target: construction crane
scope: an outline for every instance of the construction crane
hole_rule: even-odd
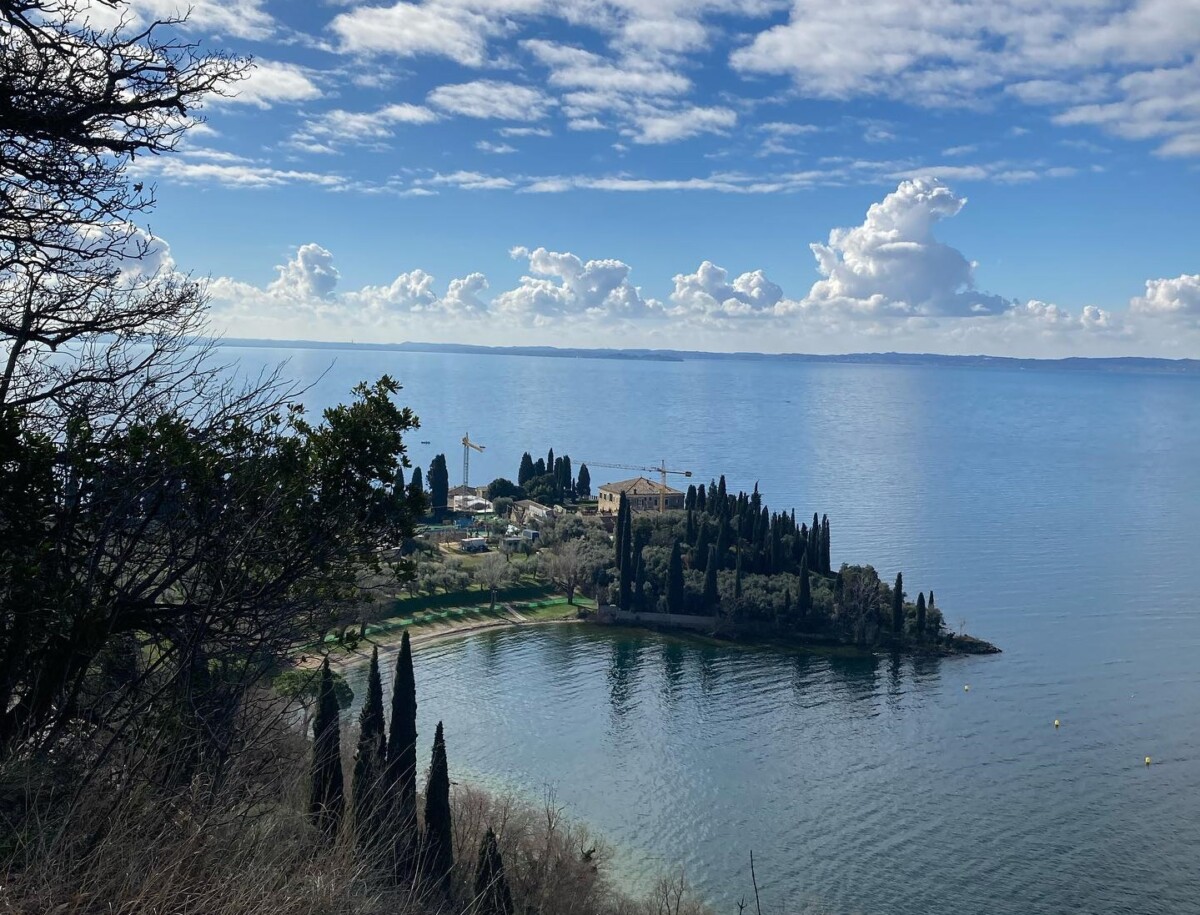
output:
[[[469,488],[469,456],[472,449],[481,453],[485,450],[485,447],[469,440],[469,433],[465,433],[461,442],[464,447],[463,474],[463,485],[464,489]]]
[[[673,470],[666,467],[665,460],[662,460],[659,465],[650,467],[613,463],[594,462],[590,461],[580,462],[592,467],[629,470],[654,473],[659,474],[661,479],[661,487],[659,491],[658,510],[661,513],[665,511],[665,504],[668,474],[679,475],[690,478],[694,474],[689,470]]]

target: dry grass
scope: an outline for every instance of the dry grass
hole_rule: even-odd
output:
[[[304,812],[309,747],[298,734],[281,726],[215,793],[200,785],[169,796],[146,785],[116,793],[97,784],[72,799],[70,782],[49,783],[45,764],[36,778],[30,766],[5,765],[0,775],[0,911],[6,915],[372,915],[451,915],[470,913],[478,846],[488,826],[496,830],[517,913],[549,915],[703,915],[705,909],[691,899],[681,881],[663,883],[652,899],[634,900],[620,894],[606,874],[609,852],[585,828],[564,818],[552,802],[537,807],[460,786],[454,794],[455,853],[454,902],[434,898],[419,887],[397,887],[356,854],[348,827],[330,847],[310,825]]]

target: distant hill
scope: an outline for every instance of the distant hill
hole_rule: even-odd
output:
[[[296,340],[221,339],[219,345],[233,347],[327,350],[367,350],[401,352],[545,357],[558,358],[676,362],[701,360],[718,361],[780,361],[847,364],[950,366],[1098,372],[1200,375],[1200,360],[1139,357],[1075,357],[1055,359],[1018,358],[980,355],[955,355],[904,353],[855,353],[832,355],[800,354],[770,354],[747,352],[724,353],[649,349],[609,349],[563,348],[547,346],[492,346],[409,342],[399,343],[342,343]]]

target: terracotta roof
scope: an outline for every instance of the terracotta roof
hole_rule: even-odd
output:
[[[661,491],[667,495],[683,495],[680,491],[643,477],[639,477],[628,480],[604,484],[599,487],[601,491],[605,491],[616,494],[625,493],[629,495],[658,495]]]

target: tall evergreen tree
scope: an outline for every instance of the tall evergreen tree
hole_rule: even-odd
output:
[[[816,571],[820,571],[821,567],[821,530],[818,515],[814,513],[811,525],[809,529],[809,542],[808,557],[810,570]]]
[[[801,560],[799,576],[800,580],[797,610],[800,620],[807,620],[812,608],[811,588],[807,555],[804,555]]]
[[[442,722],[438,721],[436,730],[426,791],[424,843],[422,861],[426,877],[448,894],[453,863],[453,835],[450,802],[450,785]]]
[[[427,474],[427,478],[430,495],[430,506],[435,517],[441,517],[449,509],[449,476],[445,454],[438,454],[432,460]]]
[[[646,609],[645,602],[646,567],[645,562],[644,545],[637,550],[637,557],[634,563],[636,570],[633,599],[633,606],[640,611]]]
[[[893,590],[892,611],[892,624],[893,632],[899,634],[903,634],[904,620],[904,597],[902,573],[898,573],[896,579]]]
[[[527,451],[523,453],[520,463],[517,480],[518,486],[523,487],[535,476],[535,467],[530,453]]]
[[[401,875],[411,870],[417,835],[416,798],[417,737],[416,722],[417,705],[415,687],[415,679],[409,633],[404,631],[394,673],[390,726],[387,743],[385,783],[389,797],[388,812],[390,818],[389,829],[393,832],[395,865]]]
[[[668,565],[667,598],[667,609],[668,613],[676,614],[684,612],[684,581],[680,541],[676,540],[673,545]]]
[[[539,458],[534,465],[534,477],[544,476],[548,472],[548,468],[546,467],[544,459]]]
[[[547,473],[553,473],[555,469],[555,457],[553,447],[549,448],[545,466]]]
[[[706,497],[705,488],[702,484],[697,487],[696,506],[696,511],[703,513],[706,511]]]
[[[309,813],[314,824],[330,839],[336,834],[343,814],[344,802],[344,781],[341,758],[339,710],[328,658],[322,663],[314,724]]]
[[[693,509],[688,509],[686,513],[685,538],[685,542],[691,544],[695,542],[696,535],[695,522],[695,513]]]
[[[489,827],[481,844],[476,869],[473,906],[470,910],[471,915],[513,915],[514,909],[511,894],[494,831]]]
[[[423,479],[421,467],[413,467],[412,478],[408,485],[407,500],[415,502],[415,504],[427,507],[427,503],[425,497]]]
[[[618,502],[618,510],[615,524],[614,535],[615,565],[619,571],[624,561],[626,551],[624,541],[626,516],[629,510],[629,506],[626,493],[620,492]]]
[[[717,573],[716,546],[710,546],[707,567],[704,582],[703,598],[705,609],[711,612],[715,611],[719,603],[719,594],[717,586]]]
[[[695,484],[689,484],[685,497],[685,508],[688,512],[692,512],[696,507],[696,503],[697,493]]]
[[[586,464],[581,464],[578,473],[576,485],[576,492],[577,498],[584,499],[591,497],[591,487],[590,472]]]
[[[727,493],[726,480],[723,473],[719,479],[717,489],[718,505],[716,511],[723,515],[726,511]]]
[[[729,525],[725,522],[721,520],[715,547],[718,569],[725,568],[729,547],[729,536],[730,532]]]
[[[821,571],[826,574],[831,574],[830,527],[827,515],[823,515],[821,527],[822,532],[821,541],[822,560],[821,565]]]
[[[927,604],[927,625],[928,627],[929,618],[933,616],[933,614],[936,609],[934,599],[934,592],[931,590],[928,597]],[[935,630],[934,635],[939,633]]]
[[[564,455],[559,459],[561,469],[559,475],[560,486],[565,496],[566,495],[572,494],[573,484],[572,464],[569,455]]]
[[[740,599],[742,594],[742,554],[741,545],[739,540],[736,553],[735,568],[734,595],[735,599]]]
[[[353,810],[356,841],[362,849],[374,848],[380,836],[387,798],[382,788],[385,771],[386,753],[385,720],[379,665],[378,647],[374,647],[368,672],[366,697],[359,717],[359,736],[353,771]]]
[[[918,637],[923,638],[925,633],[927,609],[924,593],[923,592],[918,595],[916,607],[916,625]]]
[[[692,567],[702,572],[707,571],[710,549],[709,524],[703,519],[699,519],[697,537],[693,553]]]

